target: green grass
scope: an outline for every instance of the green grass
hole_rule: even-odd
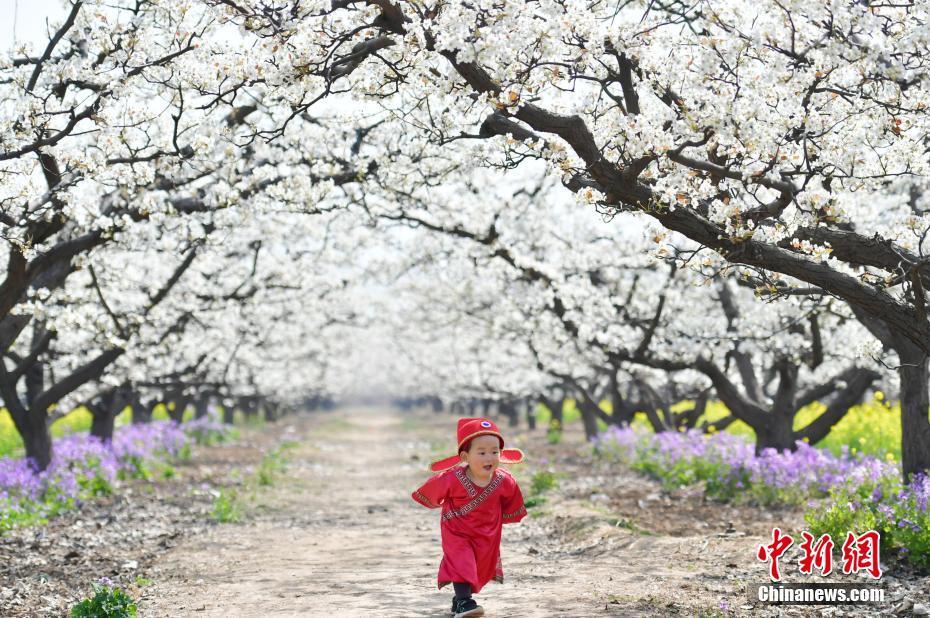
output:
[[[242,508],[238,493],[235,488],[225,488],[215,492],[212,507],[212,516],[214,520],[219,523],[232,523],[240,521],[242,517]]]
[[[255,504],[259,489],[275,485],[281,475],[286,471],[289,461],[289,451],[300,445],[296,441],[287,440],[264,454],[253,475],[242,479],[238,470],[234,470],[229,477],[232,483],[228,486],[212,490],[213,497],[212,510],[212,519],[218,523],[234,523],[242,521],[246,515],[252,515],[257,508],[263,508],[262,504]]]
[[[556,488],[558,484],[558,474],[550,470],[537,470],[532,474],[529,486],[529,492],[524,501],[525,507],[530,510],[531,514],[547,503],[547,499],[544,494]]]
[[[531,495],[538,495],[554,489],[558,484],[556,473],[546,470],[540,470],[532,475],[530,491]]]
[[[653,534],[652,532],[639,526],[636,522],[630,519],[626,518],[609,517],[607,521],[612,526],[625,529],[633,533],[648,536]]]
[[[284,452],[296,447],[298,443],[291,441],[286,441],[274,449],[266,453],[263,457],[256,472],[255,480],[259,486],[273,486],[277,477],[285,471],[288,463],[288,459]]]

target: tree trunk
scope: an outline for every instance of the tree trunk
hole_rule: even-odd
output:
[[[576,403],[581,415],[585,436],[587,441],[591,441],[598,433],[598,427],[597,423],[598,413],[592,408],[597,407],[585,400],[581,400]]]
[[[223,423],[227,424],[232,425],[234,421],[234,415],[235,409],[234,405],[228,404],[223,406]]]
[[[154,408],[157,404],[157,400],[153,399],[147,402],[143,402],[141,398],[137,394],[133,398],[131,406],[132,412],[132,424],[146,424],[151,422]]]
[[[201,419],[207,417],[210,400],[210,396],[205,394],[198,397],[195,401],[195,419]]]
[[[14,419],[14,423],[22,438],[24,444],[26,457],[31,463],[35,470],[39,472],[46,470],[51,462],[52,454],[52,442],[45,411],[40,412],[30,409],[24,418]]]
[[[249,397],[243,400],[242,404],[242,408],[245,415],[249,419],[253,419],[257,415],[258,407],[257,402],[253,398]],[[323,409],[326,409],[325,404]]]
[[[44,362],[36,361],[27,369],[24,375],[24,379],[26,388],[26,406],[31,407],[36,399],[43,391],[45,387],[44,378]]]
[[[629,426],[632,422],[636,410],[625,401],[621,393],[618,378],[618,369],[614,366],[610,374],[610,379],[608,387],[612,406],[611,423],[620,427]]]
[[[559,398],[551,401],[552,405],[550,408],[551,416],[550,425],[550,429],[557,433],[561,433],[564,427],[564,406],[565,398]]]
[[[756,439],[755,450],[757,455],[767,448],[773,448],[779,452],[792,451],[796,449],[795,438],[793,427],[794,413],[780,413],[774,410],[767,416],[765,425],[755,426]]]
[[[44,363],[36,361],[26,371],[25,375],[26,391],[26,405],[24,409],[20,401],[14,402],[20,414],[14,414],[12,402],[7,403],[7,407],[24,444],[26,458],[30,460],[35,470],[40,472],[46,470],[52,459],[52,442],[48,424],[48,418],[46,409],[38,410],[33,408],[33,404],[44,388]]]
[[[267,422],[274,422],[278,420],[278,404],[266,401],[263,406],[264,413],[264,417]]]
[[[94,403],[87,405],[92,414],[92,422],[90,434],[106,442],[111,442],[114,434],[115,419],[132,400],[133,396],[128,387],[122,386],[104,394]]]
[[[169,409],[168,413],[171,420],[179,425],[183,422],[184,414],[191,398],[184,396],[180,396],[173,400],[174,409]]]
[[[656,407],[647,401],[643,411],[647,419],[651,425],[655,433],[659,433],[673,429],[665,424]]]
[[[499,412],[508,419],[508,427],[517,427],[519,420],[519,414],[516,407],[512,401],[502,401],[499,405]]]
[[[586,440],[590,441],[597,436],[598,432],[597,419],[596,415],[589,409],[585,406],[581,406],[581,412],[582,420],[584,428]]]
[[[928,420],[928,408],[930,408],[930,398],[928,388],[928,355],[919,350],[908,341],[896,347],[900,361],[899,375],[900,383],[902,438],[902,464],[905,483],[909,482],[913,474],[930,472],[930,420]]]
[[[526,416],[528,428],[532,431],[536,429],[536,417],[535,404],[531,399],[526,402]]]
[[[113,408],[105,402],[95,408],[91,408],[92,412],[92,422],[90,430],[90,435],[94,436],[105,442],[111,442],[113,437],[116,413],[115,415]]]
[[[635,408],[624,403],[614,408],[611,416],[612,424],[621,427],[627,427],[633,422],[635,414]]]

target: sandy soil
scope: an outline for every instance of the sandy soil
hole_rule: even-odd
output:
[[[142,597],[140,616],[380,616],[448,617],[450,591],[436,591],[435,578],[440,555],[438,513],[418,506],[408,496],[427,476],[425,464],[453,444],[453,419],[448,415],[360,409],[333,413],[323,421],[297,427],[301,445],[292,451],[288,477],[257,497],[259,505],[245,523],[214,526],[176,546],[154,562],[149,574],[156,582]],[[542,430],[510,430],[511,443],[529,452],[529,463],[512,467],[527,494],[531,473],[546,465],[567,476],[520,525],[505,527],[502,550],[506,584],[489,584],[477,599],[494,618],[540,616],[657,616],[852,615],[832,608],[766,607],[751,603],[748,590],[765,579],[765,566],[754,558],[755,548],[769,537],[772,525],[798,530],[804,527],[800,513],[711,504],[694,492],[668,492],[641,476],[592,459],[578,439],[569,433],[559,446],[546,445]]]

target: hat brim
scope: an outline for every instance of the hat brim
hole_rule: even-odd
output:
[[[457,455],[432,462],[429,466],[429,470],[436,473],[445,471],[455,467],[461,463],[461,457]],[[524,453],[518,448],[506,448],[501,451],[500,458],[500,463],[507,464],[515,464],[523,462],[525,459]]]

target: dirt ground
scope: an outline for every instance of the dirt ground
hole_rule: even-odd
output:
[[[197,537],[215,525],[211,523],[213,488],[238,484],[251,472],[263,455],[288,436],[288,425],[269,425],[262,428],[240,428],[240,437],[235,442],[207,447],[195,447],[193,458],[173,463],[171,479],[162,474],[150,480],[121,481],[115,494],[87,501],[39,526],[14,529],[0,536],[0,618],[67,616],[72,605],[91,593],[91,584],[105,577],[137,597],[147,587],[152,562],[170,548],[190,537]],[[304,424],[315,422],[308,418]]]
[[[426,464],[453,449],[455,419],[451,415],[361,408],[292,416],[259,429],[245,429],[234,443],[195,449],[192,459],[175,464],[173,478],[123,483],[115,495],[88,502],[42,526],[14,530],[0,538],[0,617],[66,617],[71,606],[90,592],[91,582],[107,577],[138,599],[142,618],[177,617],[447,617],[451,591],[435,589],[440,553],[438,512],[422,508],[410,499],[410,493],[427,478]],[[510,444],[526,451],[528,462],[510,467],[529,496],[533,473],[547,469],[556,472],[560,480],[520,524],[505,527],[502,548],[505,584],[490,583],[478,597],[489,617],[692,616],[922,616],[930,595],[930,580],[893,566],[883,579],[887,600],[883,605],[832,607],[772,606],[752,601],[754,586],[766,581],[766,566],[754,558],[758,544],[769,541],[773,525],[795,532],[804,528],[800,512],[727,505],[706,501],[697,489],[669,491],[643,476],[592,456],[577,427],[568,426],[562,444],[547,445],[544,427],[534,430],[503,428]],[[259,487],[253,482],[261,459],[284,442],[297,443],[286,451],[290,462],[271,487]],[[243,514],[240,523],[213,523],[211,513],[218,488],[237,489]],[[787,581],[798,582],[796,564],[783,564]]]
[[[140,616],[256,617],[261,616],[418,616],[447,618],[451,591],[436,589],[435,578],[441,555],[438,512],[419,507],[408,496],[428,475],[424,466],[454,445],[454,419],[448,415],[355,408],[297,424],[298,447],[291,451],[287,478],[256,496],[257,505],[244,523],[210,526],[157,557],[146,571],[155,584],[143,589]],[[668,492],[644,477],[592,458],[573,428],[559,446],[546,445],[544,430],[504,429],[510,443],[527,451],[528,462],[511,468],[528,494],[532,472],[549,467],[563,478],[518,526],[505,526],[502,547],[505,584],[490,583],[477,598],[490,617],[568,616],[776,616],[909,615],[912,604],[930,592],[927,579],[888,580],[888,601],[883,606],[834,608],[766,605],[752,602],[753,585],[766,581],[766,567],[754,557],[757,546],[770,540],[772,525],[788,530],[804,529],[801,513],[712,504],[695,491]]]

